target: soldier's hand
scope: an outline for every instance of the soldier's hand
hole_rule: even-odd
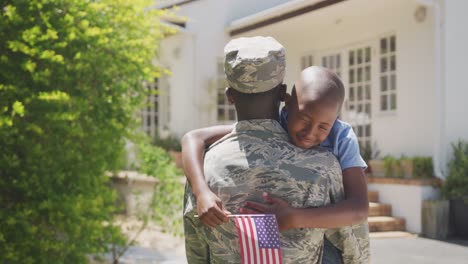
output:
[[[223,223],[228,222],[228,215],[231,213],[224,209],[224,207],[220,199],[211,191],[208,191],[199,195],[197,198],[197,209],[199,218],[204,225],[211,227],[215,227]]]
[[[247,201],[244,208],[240,209],[242,213],[253,214],[275,214],[276,218],[278,222],[279,230],[281,231],[293,228],[292,224],[290,220],[294,210],[294,208],[290,206],[287,202],[279,198],[273,197],[267,193],[263,193],[263,198],[266,203],[265,204],[251,201]]]

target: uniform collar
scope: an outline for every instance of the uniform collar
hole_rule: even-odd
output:
[[[278,122],[278,121],[271,119],[250,119],[252,120],[247,120],[239,121],[235,123],[233,132],[259,131],[266,131],[274,133],[282,134],[286,136],[287,136],[285,131]]]

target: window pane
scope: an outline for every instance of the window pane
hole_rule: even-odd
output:
[[[313,56],[309,55],[311,56],[308,56],[308,63],[307,67],[314,65],[313,64]]]
[[[153,104],[154,110],[154,112],[157,112],[155,113],[159,112],[159,108],[158,101],[159,100],[155,99]]]
[[[382,38],[380,41],[380,50],[381,54],[385,54],[387,51],[387,40],[386,38]]]
[[[369,81],[371,79],[370,66],[366,66],[365,71],[365,81]]]
[[[360,125],[356,128],[358,128],[357,131],[357,133],[358,137],[362,137],[363,135],[363,126]]]
[[[363,99],[362,92],[363,94],[362,87],[362,86],[359,86],[357,90],[357,100],[361,101]]]
[[[357,82],[361,82],[362,80],[362,68],[358,68],[357,71]]]
[[[396,94],[391,94],[390,99],[390,108],[391,110],[395,110],[396,108]]]
[[[390,39],[390,50],[391,52],[395,52],[396,50],[396,37],[394,36],[393,35]]]
[[[341,58],[340,54],[337,54],[336,57],[336,68],[340,68],[341,66]]]
[[[381,101],[380,99],[381,103],[380,101],[381,106],[381,110],[384,111],[388,109],[387,104],[387,95],[381,95]]]
[[[393,73],[390,77],[390,89],[392,90],[396,90],[396,75],[394,74]]]
[[[352,103],[354,100],[354,96],[355,98],[354,93],[354,87],[350,87],[350,92],[349,99]]]
[[[158,114],[155,114],[154,117],[154,124],[156,128],[159,120],[158,119]]]
[[[380,65],[381,67],[381,71],[382,73],[386,72],[388,68],[387,65],[387,59],[388,58],[384,57],[382,58],[381,59]]]
[[[357,112],[359,113],[363,112],[363,108],[362,104],[358,104],[357,108]]]
[[[234,120],[236,119],[235,114],[236,113],[234,109],[230,109],[228,110],[229,116],[229,120]]]
[[[323,67],[327,67],[327,58],[326,57],[322,57],[322,65]]]
[[[366,125],[365,128],[365,135],[366,137],[370,137],[371,135],[371,126],[370,125]]]
[[[354,65],[354,60],[355,62],[354,55],[355,54],[354,51],[350,51],[349,54],[349,63],[351,66]]]
[[[371,99],[371,89],[370,85],[366,85],[365,87],[366,99],[369,100]]]
[[[371,51],[370,47],[367,47],[365,50],[365,62],[370,62],[371,58]]]
[[[355,109],[354,104],[350,104],[349,106],[349,110],[354,110]]]
[[[383,92],[387,91],[387,76],[381,76],[381,91]]]
[[[391,71],[395,71],[396,69],[396,59],[395,55],[394,55],[390,57],[390,69]]]
[[[148,113],[147,118],[147,127],[150,127],[151,125],[151,115],[152,114]]]
[[[363,61],[363,50],[361,49],[359,49],[357,53],[357,64],[361,64]]]
[[[226,120],[225,116],[225,112],[224,107],[219,107],[218,110],[218,120],[220,121],[224,121]]]
[[[365,113],[369,115],[370,117],[371,113],[371,104],[369,103],[368,102],[365,106]]]
[[[218,106],[221,106],[225,104],[225,94],[223,93],[218,93]]]
[[[351,84],[354,83],[354,71],[352,68],[349,72],[349,79]]]

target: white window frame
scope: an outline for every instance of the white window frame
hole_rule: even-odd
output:
[[[397,43],[396,34],[388,34],[379,38],[378,50],[379,58],[379,70],[378,68],[379,76],[379,111],[383,113],[395,113],[398,109],[397,86],[397,58],[396,54],[397,50]]]
[[[146,99],[146,103],[143,109],[141,110],[142,124],[143,131],[153,138],[156,136],[158,128],[160,115],[159,108],[160,110],[159,103],[159,81],[156,77],[153,82],[146,82],[146,86],[148,90],[148,95]]]
[[[314,55],[316,55],[312,52],[310,52],[305,54],[300,57],[300,67],[301,71],[308,67],[313,66],[314,64]]]

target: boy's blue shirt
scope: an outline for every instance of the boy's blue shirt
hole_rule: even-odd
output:
[[[362,167],[363,169],[367,168],[367,165],[360,155],[359,144],[356,136],[353,130],[351,125],[338,119],[334,123],[330,132],[328,136],[320,145],[321,147],[326,149],[333,153],[337,158],[343,170],[353,167]],[[282,127],[288,132],[287,127],[288,113],[284,107],[283,107],[280,112],[279,120]]]

